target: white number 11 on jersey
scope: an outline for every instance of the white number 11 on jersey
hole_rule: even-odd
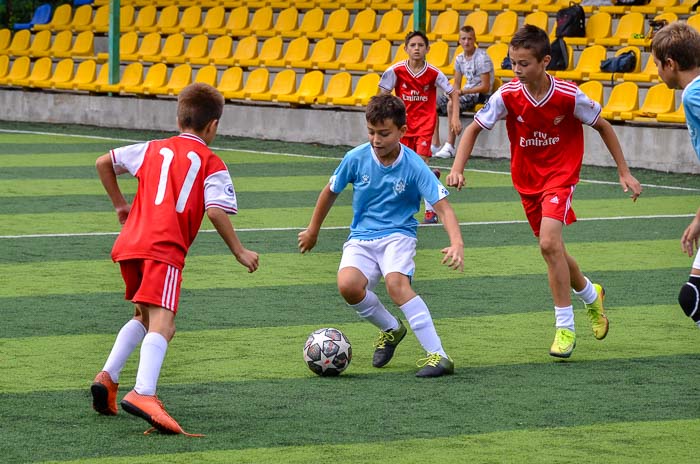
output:
[[[188,152],[187,157],[191,163],[180,191],[176,205],[176,212],[181,213],[183,212],[198,172],[201,167],[201,160],[195,152]],[[169,171],[172,160],[174,157],[174,152],[170,149],[165,147],[160,149],[159,153],[163,156],[163,163],[161,167],[160,177],[155,202],[156,206],[162,204],[164,198],[167,185]]]

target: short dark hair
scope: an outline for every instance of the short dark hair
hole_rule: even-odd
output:
[[[653,55],[664,65],[666,60],[669,58],[677,62],[679,71],[684,71],[700,67],[700,33],[686,23],[677,21],[663,27],[655,33],[652,42],[651,47]]]
[[[406,126],[406,111],[405,106],[401,99],[391,94],[374,95],[370,100],[366,108],[366,121],[372,124],[378,124],[389,119],[399,128]]]
[[[182,89],[178,96],[177,118],[181,129],[192,129],[196,131],[202,131],[211,121],[220,119],[223,112],[224,102],[224,98],[220,92],[215,88],[207,84],[201,83],[193,83]]]
[[[411,31],[406,35],[404,43],[407,46],[409,42],[412,38],[417,36],[421,37],[427,48],[429,45],[429,40],[426,34],[423,32],[419,30],[414,30],[416,31]]]
[[[514,49],[521,48],[528,49],[532,51],[536,59],[540,62],[548,55],[551,55],[551,47],[547,33],[539,27],[528,24],[521,27],[513,36],[510,42],[510,47]]]
[[[460,28],[460,32],[469,33],[473,33],[476,37],[476,33],[474,28],[470,25],[465,25]]]

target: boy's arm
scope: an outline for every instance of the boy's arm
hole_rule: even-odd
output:
[[[631,198],[634,202],[638,198],[642,191],[642,187],[638,180],[632,175],[626,162],[623,152],[616,134],[610,123],[601,116],[592,127],[597,130],[610,153],[617,166],[619,176],[619,180],[624,192],[628,192],[631,188],[632,192]]]
[[[319,195],[316,205],[313,212],[311,220],[307,228],[298,234],[298,244],[300,252],[304,253],[311,250],[315,245],[317,241],[319,232],[323,222],[331,209],[338,194],[332,192],[330,188],[330,184],[327,184]]]
[[[490,82],[491,82],[491,73],[483,73],[480,75],[481,79],[481,83],[477,86],[466,89],[460,89],[460,95],[471,94],[489,94],[491,90]]]
[[[472,122],[465,130],[463,135],[460,140],[451,170],[446,179],[447,186],[456,187],[459,191],[465,184],[465,180],[463,172],[466,166],[468,160],[471,155],[476,140],[482,128],[478,123]]]
[[[464,245],[460,227],[455,213],[447,199],[444,198],[432,205],[434,208],[441,220],[450,240],[450,246],[442,249],[442,253],[445,255],[441,262],[452,269],[463,271],[464,263]]]
[[[695,250],[700,250],[700,209],[699,207],[695,217],[685,230],[681,238],[682,251],[688,254],[689,258],[693,256]]]
[[[458,88],[454,88],[450,95],[450,100],[452,105],[452,109],[450,125],[450,129],[455,135],[459,135],[462,130],[462,126],[460,116],[460,110],[459,99],[460,91]]]
[[[130,206],[123,195],[118,184],[111,156],[110,154],[105,154],[96,159],[96,169],[101,182],[107,193],[116,211],[120,224],[124,224],[128,216],[130,210]]]
[[[247,249],[242,245],[226,212],[220,208],[214,207],[209,207],[206,211],[208,217],[238,262],[248,269],[250,274],[258,269],[259,257],[257,253]]]

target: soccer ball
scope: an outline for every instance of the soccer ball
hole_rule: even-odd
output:
[[[350,363],[352,356],[352,350],[350,342],[347,338],[340,330],[333,328],[323,328],[315,331],[310,334],[305,344],[303,351],[304,360],[311,371],[321,376],[337,376],[347,368]]]

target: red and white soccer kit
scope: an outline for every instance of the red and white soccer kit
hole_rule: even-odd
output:
[[[555,218],[569,225],[577,219],[571,208],[571,199],[579,177],[584,149],[583,124],[594,125],[598,120],[601,110],[600,105],[584,94],[575,84],[548,76],[550,83],[549,91],[540,101],[536,101],[521,82],[515,79],[499,88],[473,119],[483,128],[490,131],[498,120],[505,119],[511,150],[511,174],[514,187],[520,193],[527,216],[535,235],[539,235],[540,222],[543,216]]]
[[[113,246],[112,255],[113,260],[120,263],[127,287],[126,298],[135,302],[153,304],[176,311],[185,257],[198,232],[206,209],[210,207],[218,207],[230,214],[237,213],[237,201],[231,177],[224,162],[210,150],[202,139],[192,134],[182,134],[175,137],[127,146],[112,150],[110,154],[116,174],[129,172],[138,179],[138,188],[127,220]]]
[[[424,66],[418,73],[413,73],[406,60],[395,64],[384,72],[378,86],[385,91],[394,91],[395,95],[403,101],[406,107],[408,129],[401,142],[423,157],[431,157],[430,147],[437,118],[436,106],[438,86],[444,93],[449,94],[453,93],[453,88],[446,76],[437,68],[426,62]]]

